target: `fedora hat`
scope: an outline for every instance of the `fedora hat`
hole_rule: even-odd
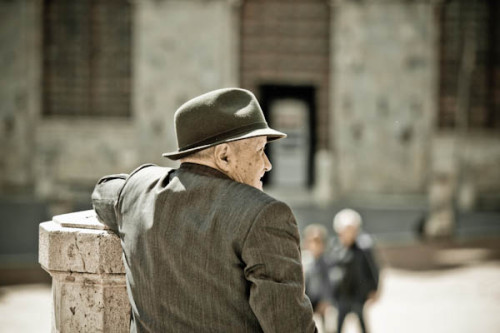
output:
[[[166,153],[162,155],[172,160],[176,160],[198,151],[223,143],[259,136],[267,136],[269,141],[286,137],[286,134],[270,128],[267,123],[257,99],[250,91],[237,88],[226,88],[209,92],[190,100],[181,106],[175,113],[175,128],[178,146],[178,151]]]

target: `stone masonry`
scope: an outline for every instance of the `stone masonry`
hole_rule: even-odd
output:
[[[175,135],[172,119],[176,108],[190,98],[212,89],[238,85],[256,90],[262,85],[284,85],[313,86],[317,88],[316,151],[316,185],[321,187],[312,203],[330,202],[334,199],[353,199],[374,198],[384,206],[390,206],[404,199],[413,205],[415,197],[421,202],[429,201],[436,178],[453,184],[458,177],[463,184],[449,185],[464,207],[498,207],[500,200],[500,157],[498,128],[477,129],[466,138],[458,138],[453,129],[439,128],[440,40],[443,26],[436,15],[447,2],[439,0],[302,1],[220,0],[149,0],[133,2],[131,10],[131,116],[125,117],[45,116],[43,110],[43,31],[44,13],[43,0],[14,0],[0,2],[0,71],[3,79],[0,85],[0,152],[5,158],[0,163],[0,194],[7,197],[20,194],[45,202],[63,202],[61,212],[74,211],[71,203],[86,202],[97,179],[106,174],[128,172],[145,162],[176,166],[161,157],[161,153],[175,149]]]
[[[52,332],[128,332],[130,320],[130,305],[127,296],[124,267],[122,262],[121,247],[119,237],[110,231],[98,221],[93,210],[79,212],[56,216],[49,222],[40,223],[39,233],[39,261],[42,266],[52,277]]]
[[[331,129],[337,167],[337,191],[346,196],[358,196],[364,194],[416,194],[425,192],[429,163],[433,115],[437,111],[434,102],[436,90],[436,54],[433,47],[437,37],[438,28],[432,17],[433,7],[430,3],[393,1],[367,2],[339,1],[335,8],[333,21],[332,48],[334,55],[332,59],[332,82],[331,107],[333,114]]]

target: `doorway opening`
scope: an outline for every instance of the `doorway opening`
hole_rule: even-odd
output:
[[[314,155],[316,142],[315,123],[316,106],[315,99],[315,86],[269,85],[265,84],[259,87],[260,102],[264,113],[268,122],[271,127],[287,134],[287,138],[268,145],[267,154],[273,165],[273,170],[264,177],[263,181],[265,185],[281,188],[310,189],[314,183]]]

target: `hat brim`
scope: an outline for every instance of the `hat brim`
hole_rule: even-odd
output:
[[[162,154],[162,156],[168,158],[172,160],[177,160],[188,155],[193,153],[219,144],[236,141],[249,138],[263,136],[267,136],[268,142],[277,140],[288,136],[284,133],[270,128],[264,128],[262,129],[257,129],[247,133],[233,137],[222,139],[209,144],[191,148],[186,150],[180,151],[171,152]]]

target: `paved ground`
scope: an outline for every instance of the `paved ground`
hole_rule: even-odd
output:
[[[43,333],[50,332],[51,324],[51,293],[50,286],[46,284],[30,284],[26,285],[19,285],[4,287],[0,287],[0,331],[4,333]]]
[[[415,244],[410,246],[384,246],[380,248],[380,255],[385,265],[383,272],[381,293],[378,301],[367,307],[367,315],[372,333],[420,333],[424,332],[443,333],[500,332],[500,237],[484,239],[477,239],[466,241],[451,241]],[[50,331],[50,286],[43,284],[26,284],[0,287],[0,331],[6,333],[28,332],[33,333]],[[343,333],[354,333],[359,332],[355,318],[350,317]]]
[[[425,332],[448,333],[485,332],[500,332],[500,266],[500,262],[474,265],[445,271],[413,272],[391,269],[386,270],[384,274],[383,287],[380,299],[366,310],[373,333],[389,333],[393,332],[418,333]],[[356,325],[350,325],[348,333],[358,332]]]

